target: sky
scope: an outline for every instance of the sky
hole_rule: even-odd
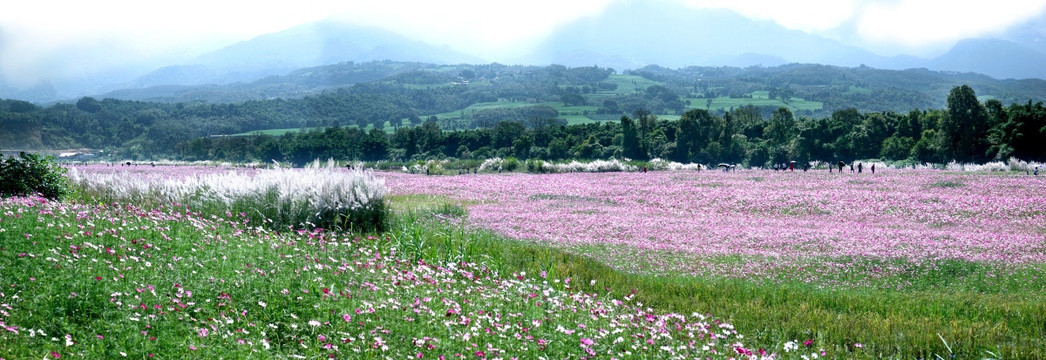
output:
[[[280,31],[303,23],[332,18],[360,24],[383,27],[436,45],[446,45],[496,62],[500,55],[523,49],[551,33],[558,26],[585,16],[596,16],[613,2],[639,0],[539,0],[517,1],[459,0],[426,1],[410,0],[341,0],[247,1],[193,0],[167,1],[116,0],[73,1],[61,0],[35,0],[6,3],[0,15],[0,75],[9,82],[31,83],[44,74],[82,76],[116,66],[147,67],[190,58],[262,34]],[[773,21],[785,27],[829,37],[885,55],[910,54],[927,57],[944,51],[960,38],[990,36],[1043,15],[1046,0],[949,1],[945,0],[657,0],[679,1],[691,7],[729,9],[754,19]]]

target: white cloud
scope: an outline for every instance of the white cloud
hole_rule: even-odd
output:
[[[1046,6],[1046,0],[998,0],[990,2],[961,2],[942,0],[899,0],[901,1],[873,3],[866,6],[857,20],[856,27],[858,35],[867,41],[874,43],[896,44],[907,47],[915,47],[954,42],[962,38],[982,36],[992,33],[1000,32],[1013,25],[1041,16]]]
[[[583,16],[596,14],[615,0],[581,0],[577,1],[547,0],[513,1],[464,0],[430,1],[398,0],[362,1],[334,17],[356,23],[388,28],[438,45],[447,44],[473,52],[500,51],[548,34],[558,26]]]
[[[858,9],[858,3],[854,0],[806,0],[784,1],[748,0],[686,0],[685,3],[689,6],[697,8],[706,8],[729,9],[747,17],[760,20],[771,20],[787,28],[809,32],[821,31],[836,28],[853,17]]]
[[[0,12],[0,70],[6,78],[30,81],[35,77],[90,72],[106,66],[119,66],[144,57],[156,61],[186,58],[238,41],[331,17],[388,29],[438,45],[444,44],[494,60],[514,51],[526,51],[528,43],[538,40],[561,25],[584,16],[594,16],[613,2],[645,0],[546,0],[515,1],[465,0],[422,1],[410,0],[258,0],[252,1],[192,0],[170,1],[117,0],[74,1],[56,0],[10,1]],[[754,19],[774,21],[784,27],[854,41],[861,45],[889,52],[947,46],[959,38],[1003,32],[1007,27],[1042,15],[1046,7],[1046,0],[1000,0],[988,3],[964,1],[924,0],[655,0],[660,1],[680,1],[694,8],[727,8]],[[67,56],[73,48],[79,56]],[[102,49],[94,55],[90,49]]]

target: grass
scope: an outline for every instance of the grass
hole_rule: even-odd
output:
[[[941,180],[930,184],[926,187],[931,188],[959,188],[964,187],[964,183],[957,181],[945,180]]]
[[[791,340],[812,341],[804,350],[824,348],[830,357],[867,359],[886,358],[1046,358],[1046,302],[1041,267],[997,275],[992,265],[955,261],[915,264],[851,258],[865,268],[907,266],[911,272],[881,280],[882,287],[825,287],[816,279],[792,278],[786,269],[775,282],[724,277],[637,273],[616,269],[584,255],[600,248],[560,249],[526,241],[507,239],[467,226],[467,207],[439,196],[415,195],[389,198],[393,219],[388,232],[371,235],[274,231],[246,227],[235,217],[213,216],[172,208],[151,212],[120,206],[59,206],[3,204],[0,214],[0,277],[4,283],[2,322],[19,330],[0,332],[0,358],[40,358],[52,355],[93,358],[158,356],[165,358],[325,357],[394,358],[459,354],[479,358],[497,352],[529,358],[586,356],[578,339],[597,339],[591,349],[606,358],[621,350],[599,339],[598,327],[613,328],[601,315],[590,321],[589,314],[621,315],[636,309],[597,307],[615,298],[662,313],[709,314],[734,324],[750,347],[778,348]],[[642,351],[643,343],[627,338],[635,357],[664,357]],[[504,340],[498,334],[520,333],[523,326],[535,340]],[[549,312],[559,301],[586,310]],[[886,286],[902,278],[914,285],[898,291]],[[594,296],[571,301],[564,294],[575,290]],[[635,262],[667,254],[633,252]],[[445,268],[418,264],[457,264],[461,271],[444,272]],[[546,326],[525,326],[532,319],[546,319]],[[557,331],[554,323],[579,332]],[[729,256],[710,261],[741,261]],[[442,303],[420,301],[428,295]],[[529,295],[545,304],[536,307]]]
[[[255,136],[260,135],[281,136],[288,133],[294,133],[317,130],[323,130],[327,127],[308,127],[304,128],[286,128],[276,129],[256,130],[228,135],[229,136]],[[388,134],[392,134],[396,131],[391,121],[386,121],[383,130]],[[363,129],[363,131],[369,131],[374,128],[373,124],[367,124]],[[401,126],[410,126],[409,120],[408,122],[406,118],[401,121]],[[342,126],[346,128],[358,128],[358,125],[354,124],[344,125]]]
[[[542,102],[538,103],[507,101],[500,101],[496,102],[477,103],[462,109],[444,113],[434,114],[440,120],[448,121],[461,120],[463,116],[467,118],[470,113],[486,109],[501,108],[515,108],[542,105],[547,105],[556,109],[559,113],[559,118],[567,120],[568,125],[580,124],[598,122],[585,116],[586,113],[595,113],[598,107],[593,105],[570,106],[566,106],[561,102]],[[426,115],[421,118],[427,118],[433,115]]]
[[[809,101],[797,98],[791,99],[786,103],[778,99],[770,99],[766,97],[757,97],[755,94],[760,92],[754,92],[752,98],[736,98],[722,97],[712,98],[710,103],[708,103],[709,98],[689,98],[683,99],[691,102],[690,108],[727,111],[749,105],[760,107],[766,106],[781,107],[786,107],[793,111],[806,111],[804,110],[817,111],[822,110],[824,103],[813,101]]]
[[[0,294],[1,358],[383,358],[618,357],[663,358],[673,353],[710,354],[705,345],[722,354],[734,353],[743,339],[725,323],[699,314],[659,314],[630,301],[631,296],[613,299],[595,283],[565,280],[557,273],[573,260],[573,256],[469,230],[453,221],[464,216],[464,208],[431,198],[405,199],[414,209],[401,213],[389,231],[371,236],[304,231],[279,232],[247,227],[236,218],[193,213],[177,206],[148,212],[116,205],[85,206],[18,199],[0,203],[3,247],[0,251],[0,274],[5,290]],[[817,351],[812,345],[801,350],[808,354]]]
[[[600,95],[625,95],[637,92],[644,92],[648,87],[661,84],[659,82],[636,75],[611,74],[605,81],[616,84],[617,88],[613,90],[604,90],[596,91],[595,94]]]
[[[955,356],[959,358],[1040,358],[1046,355],[1046,299],[1041,295],[1046,286],[1042,275],[1046,269],[1041,266],[1006,273],[989,264],[954,260],[943,260],[920,264],[908,264],[898,260],[850,259],[868,270],[890,267],[908,267],[908,272],[877,279],[880,287],[826,288],[816,281],[808,282],[784,272],[777,281],[757,281],[725,277],[704,277],[660,275],[640,275],[615,269],[582,255],[598,249],[559,250],[527,242],[502,239],[487,235],[474,244],[484,257],[496,259],[504,271],[554,271],[557,276],[573,278],[583,284],[594,279],[598,284],[586,290],[625,294],[636,292],[635,299],[650,307],[677,312],[709,312],[732,322],[757,343],[773,343],[789,339],[813,339],[831,353],[846,358],[930,358]],[[902,290],[890,289],[896,283],[908,283]],[[863,344],[863,348],[854,348],[855,343]]]
[[[1001,273],[994,265],[955,260],[943,260],[914,265],[898,260],[849,259],[867,270],[851,276],[862,277],[878,268],[903,267],[907,272],[876,279],[878,287],[826,288],[817,281],[803,280],[785,271],[775,282],[722,277],[700,277],[673,275],[643,275],[614,269],[580,254],[592,253],[595,249],[559,250],[528,242],[485,237],[477,245],[485,257],[496,259],[505,271],[525,271],[552,270],[556,275],[582,281],[599,280],[592,290],[624,295],[636,291],[635,299],[650,307],[677,312],[708,312],[731,321],[757,343],[773,343],[791,339],[813,339],[831,353],[844,358],[930,358],[955,356],[959,358],[1040,358],[1046,355],[1046,299],[1042,295],[1046,268],[1039,266]],[[907,283],[901,290],[894,289],[897,283]],[[658,253],[660,262],[664,254]]]
[[[787,339],[812,339],[831,353],[846,358],[932,358],[936,355],[966,358],[990,356],[989,351],[1003,358],[1040,358],[1046,355],[1046,316],[1046,300],[1042,295],[1042,267],[1009,275],[1011,282],[1024,284],[991,287],[993,267],[970,262],[947,262],[916,268],[913,287],[904,291],[863,288],[846,289],[824,288],[815,282],[791,281],[767,283],[733,278],[697,278],[690,276],[641,275],[613,269],[582,254],[589,250],[563,251],[532,243],[510,240],[485,235],[471,243],[478,252],[472,255],[495,259],[503,271],[550,271],[583,284],[596,279],[596,285],[581,289],[620,295],[636,292],[635,299],[649,307],[683,313],[708,312],[732,322],[758,344],[778,343]],[[954,285],[976,280],[980,279],[981,287]],[[426,256],[439,256],[441,247],[433,247]],[[864,348],[855,348],[854,343],[861,343]],[[880,280],[885,284],[896,279]]]

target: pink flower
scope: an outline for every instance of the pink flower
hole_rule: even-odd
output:
[[[806,339],[803,343],[804,346],[811,346],[813,342],[812,338],[807,340]]]
[[[590,346],[594,344],[594,341],[591,339],[587,338],[583,338],[581,339],[580,340],[581,346],[584,347]]]
[[[351,315],[347,314],[344,314],[343,317],[344,321],[349,322],[351,321]]]

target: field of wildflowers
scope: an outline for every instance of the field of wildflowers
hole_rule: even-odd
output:
[[[1014,173],[1000,174],[892,169],[875,173],[779,172],[764,170],[533,175],[477,175],[433,177],[385,174],[392,193],[398,196],[445,196],[469,207],[465,226],[552,247],[614,268],[595,277],[611,277],[623,288],[640,288],[640,298],[655,307],[676,310],[700,308],[726,317],[758,341],[797,337],[820,338],[831,353],[844,357],[897,358],[1041,358],[1046,356],[1046,208],[1046,178]]]
[[[18,345],[0,347],[0,357],[7,358],[287,357],[292,358],[450,358],[629,357],[690,358],[700,356],[772,355],[766,349],[745,347],[744,340],[730,324],[698,314],[657,313],[627,298],[617,299],[571,291],[569,283],[545,278],[544,274],[499,274],[480,264],[462,262],[438,264],[404,261],[396,256],[396,245],[383,239],[353,237],[301,231],[282,234],[245,226],[242,217],[207,216],[174,208],[146,211],[130,207],[66,205],[39,199],[13,199],[0,205],[4,235],[20,234],[26,241],[5,241],[2,258],[4,289],[0,294],[0,342]],[[780,345],[778,352],[815,356],[824,352],[793,342]]]
[[[951,173],[932,170],[892,170],[871,174],[753,171],[662,171],[646,173],[493,174],[442,176],[378,173],[363,186],[373,191],[353,198],[379,199],[394,212],[384,232],[365,234],[308,228],[308,221],[277,227],[222,200],[199,201],[201,188],[211,192],[271,173],[307,181],[310,170],[266,170],[201,167],[109,167],[93,165],[72,171],[76,201],[61,203],[34,197],[0,200],[0,345],[0,359],[43,358],[434,358],[438,359],[643,358],[1040,358],[1046,355],[1046,260],[1046,179],[1028,176]],[[362,173],[315,166],[332,178],[352,178]],[[211,199],[253,197],[222,190]],[[273,199],[251,200],[259,208]]]
[[[883,286],[898,289],[914,286],[908,280],[914,272],[929,271],[954,262],[984,264],[998,269],[998,276],[1012,271],[1041,270],[1046,260],[1046,191],[1046,178],[1030,176],[989,176],[981,174],[957,174],[928,170],[892,170],[885,173],[859,173],[740,171],[725,173],[720,171],[533,175],[490,175],[433,177],[386,174],[394,194],[440,194],[469,203],[469,223],[513,238],[530,239],[593,255],[610,265],[625,271],[806,281],[828,286]],[[879,278],[895,280],[884,283]]]
[[[222,211],[217,206],[194,207],[175,202],[144,208],[121,202],[55,202],[40,198],[11,198],[0,201],[0,344],[0,359],[45,358],[433,358],[505,359],[572,358],[816,358],[827,354],[814,339],[795,339],[761,344],[751,343],[729,323],[699,312],[685,314],[655,310],[635,300],[635,293],[616,297],[602,290],[598,279],[559,278],[546,271],[513,271],[494,257],[473,253],[500,239],[464,231],[446,232],[411,215],[380,235],[265,227],[242,213]],[[156,192],[156,186],[174,187],[206,178],[186,169],[150,169],[132,180],[148,185],[134,194]],[[94,183],[75,182],[83,195],[100,181],[131,187],[125,175],[110,177],[94,176]],[[418,242],[442,240],[442,256],[419,256]],[[223,179],[237,174],[214,172]]]

